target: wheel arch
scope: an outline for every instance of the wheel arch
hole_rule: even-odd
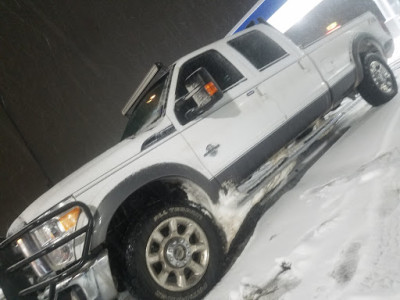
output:
[[[160,184],[168,182],[177,184],[184,183],[190,184],[195,187],[204,192],[207,198],[214,204],[218,201],[220,186],[215,179],[209,180],[199,172],[189,167],[178,164],[164,164],[159,164],[142,170],[128,177],[117,185],[103,198],[94,215],[94,230],[91,245],[92,250],[106,241],[108,230],[111,222],[119,208],[124,205],[127,201],[134,205],[136,201],[133,196],[136,192],[149,185],[160,183]],[[137,203],[142,208],[144,204],[152,204],[141,201]]]
[[[377,39],[370,34],[366,33],[358,33],[354,38],[352,44],[352,56],[356,66],[356,75],[355,88],[360,84],[364,77],[363,68],[362,56],[367,53],[378,53],[382,58],[386,57],[384,53],[383,47],[380,42],[376,40]]]

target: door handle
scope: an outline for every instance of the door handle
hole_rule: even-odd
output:
[[[219,144],[215,145],[209,144],[206,146],[206,154],[205,152],[204,157],[209,156],[216,156],[217,152],[218,154],[218,149],[220,146]]]
[[[251,90],[247,92],[246,95],[249,96],[253,95],[255,92],[254,90]]]
[[[298,63],[300,67],[303,71],[308,72],[310,71],[308,67],[306,66],[305,66],[304,62],[304,58],[300,58],[298,61]]]

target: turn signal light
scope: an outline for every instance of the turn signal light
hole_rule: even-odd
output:
[[[72,228],[77,224],[78,218],[81,211],[82,210],[78,207],[75,207],[64,215],[60,217],[59,216],[59,221],[65,231],[67,231]]]
[[[204,84],[204,88],[210,96],[213,96],[216,92],[217,94],[218,90],[214,83],[212,82],[210,82],[205,85]]]

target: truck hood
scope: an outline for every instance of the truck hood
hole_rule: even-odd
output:
[[[33,219],[80,190],[84,188],[100,177],[105,176],[110,172],[121,164],[141,153],[141,149],[144,142],[150,137],[161,129],[166,127],[164,121],[161,126],[157,126],[151,130],[138,136],[133,139],[129,138],[122,141],[99,156],[86,164],[58,183],[53,187],[28,206],[9,228],[9,233],[18,230],[24,223],[28,223]]]

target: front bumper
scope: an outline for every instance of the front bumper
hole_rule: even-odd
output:
[[[94,299],[101,300],[115,299],[117,297],[118,293],[114,285],[111,272],[109,265],[109,260],[107,251],[105,250],[94,260],[86,264],[79,273],[68,279],[58,284],[56,288],[57,294],[69,294],[74,293],[78,294],[79,300],[90,300]]]

